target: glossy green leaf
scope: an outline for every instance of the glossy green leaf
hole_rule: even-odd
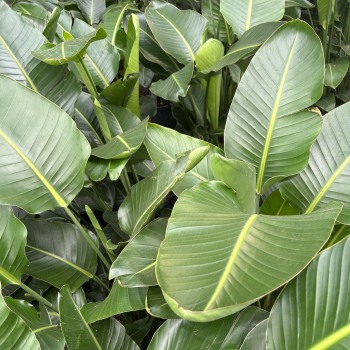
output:
[[[238,0],[220,0],[220,10],[226,20],[234,30],[235,34],[240,37],[250,28],[262,23],[277,21],[283,17],[285,5],[285,0],[248,0],[244,1]]]
[[[56,33],[58,21],[61,13],[61,8],[59,7],[55,7],[51,14],[49,19],[43,31],[43,35],[46,37],[48,41],[53,42]]]
[[[100,302],[89,303],[83,306],[81,312],[88,323],[91,323],[111,317],[122,313],[139,310],[143,310],[145,307],[145,300],[147,292],[147,288],[129,288],[121,287],[116,281],[112,287],[111,291],[107,297],[104,301]]]
[[[205,157],[209,150],[209,146],[202,146],[182,156],[175,161],[174,160],[162,162],[154,171],[151,175],[134,185],[119,208],[118,213],[119,222],[121,229],[132,237],[139,233],[141,229],[147,222],[160,203],[173,188],[177,182],[181,180],[187,172],[191,170],[196,165]]]
[[[203,73],[207,73],[211,71],[217,71],[221,69],[226,66],[229,66],[250,55],[262,45],[282,24],[281,22],[270,22],[261,24],[254,27],[245,32],[239,40],[232,45],[228,51],[222,58],[215,62],[209,67],[203,69]]]
[[[23,300],[14,299],[6,296],[5,300],[8,307],[21,318],[28,326],[32,330],[40,344],[40,350],[63,350],[65,345],[64,337],[58,325],[59,324],[52,324],[50,319],[46,320],[40,318],[37,310],[29,303]]]
[[[313,5],[310,1],[306,0],[286,0],[285,4],[287,9],[287,7],[292,7],[296,6],[309,9],[310,8],[312,8],[316,5]]]
[[[70,114],[73,110],[74,103],[81,91],[81,87],[73,73],[68,71],[67,67],[56,67],[50,66],[38,60],[31,55],[32,51],[37,49],[46,42],[46,37],[42,34],[23,18],[8,7],[3,0],[0,0],[0,55],[2,58],[0,61],[0,73],[18,81],[45,96]]]
[[[140,69],[139,64],[139,26],[138,17],[134,14],[132,14],[129,19],[128,23],[127,40],[127,44],[125,62],[124,62],[126,69],[123,77],[127,77],[132,74],[139,73]],[[137,81],[134,87],[126,106],[130,111],[139,116],[140,112],[139,91],[139,82]]]
[[[239,349],[239,348],[248,332],[257,324],[269,315],[266,311],[253,307],[249,307],[239,314],[211,322],[203,323],[199,323],[189,322],[185,320],[168,320],[159,328],[153,337],[147,350],[181,350],[204,349],[212,350]]]
[[[330,63],[326,64],[325,77],[325,86],[329,86],[335,89],[340,85],[348,71],[349,65],[349,60],[345,58],[341,58],[339,57],[334,61]]]
[[[266,333],[267,329],[268,319],[265,319],[259,323],[249,332],[242,345],[239,350],[266,350]]]
[[[200,46],[201,37],[207,26],[207,22],[205,18],[195,11],[189,10],[180,10],[171,4],[157,0],[153,0],[147,8],[145,13],[147,22],[154,36],[164,51],[171,55],[179,62],[185,64],[195,60],[195,56]]]
[[[333,18],[335,7],[336,0],[317,0],[317,8],[319,19],[319,21],[323,28],[324,29],[326,30],[330,24],[334,21],[334,16]]]
[[[0,260],[0,281],[3,287],[9,284],[20,284],[22,275],[28,263],[25,252],[25,248],[27,233],[25,226],[15,217],[11,208],[4,206],[0,206],[0,245],[1,249]]]
[[[67,283],[74,292],[78,288],[85,282],[92,278],[97,268],[97,263],[96,254],[74,225],[70,224],[45,220],[27,220],[23,220],[28,230],[28,236],[26,250],[29,263],[26,273],[37,278],[45,281],[58,288],[60,288]]]
[[[210,39],[204,43],[198,51],[196,57],[196,66],[199,71],[206,71],[224,56],[224,48],[223,44],[219,41],[215,39]]]
[[[280,27],[264,44],[255,55],[241,80],[231,105],[225,129],[225,150],[227,157],[238,159],[251,163],[257,168],[257,181],[256,190],[257,194],[263,194],[275,183],[283,178],[301,171],[307,164],[310,148],[321,129],[322,121],[319,115],[304,109],[318,100],[322,93],[324,74],[324,60],[320,41],[313,29],[304,22],[295,20]]]
[[[159,80],[151,84],[150,90],[153,94],[162,98],[169,101],[178,102],[180,97],[186,96],[192,76],[193,72],[193,63],[188,63],[185,67],[178,71],[170,75],[167,79],[163,80]]]
[[[136,237],[132,239],[113,263],[110,270],[109,275],[109,279],[117,278],[120,284],[125,287],[141,287],[157,285],[157,281],[155,275],[155,267],[156,259],[160,244],[164,238],[167,223],[167,219],[164,218],[153,221],[143,228]]]
[[[40,350],[40,345],[34,334],[21,318],[15,313],[7,306],[3,297],[1,293],[1,283],[0,285],[0,348],[8,350]]]
[[[283,198],[279,190],[276,190],[267,196],[260,208],[259,214],[270,215],[274,215],[278,216],[287,215],[296,215],[300,214],[300,210],[298,208],[294,207],[287,201]]]
[[[102,17],[103,12],[106,10],[106,4],[105,0],[77,0],[77,4],[83,15],[90,25],[98,24],[100,21]]]
[[[166,300],[175,313],[186,319],[203,322],[221,318],[239,311],[259,298],[284,284],[307,265],[328,239],[341,208],[340,204],[333,204],[310,215],[275,217],[255,214],[251,215],[239,211],[235,192],[221,182],[214,181],[200,184],[184,192],[176,203],[168,223],[165,239],[160,247],[156,264],[156,276]]]
[[[350,266],[350,257],[348,253],[350,248],[350,239],[348,238],[321,253],[304,271],[288,284],[272,308],[268,324],[267,345],[268,350],[276,349],[297,350],[305,349],[316,350],[325,350],[329,349],[336,350],[348,349],[350,345],[350,304],[348,298],[350,291],[350,283],[348,271]],[[291,314],[290,310],[295,310]]]
[[[140,123],[134,127],[116,136],[110,140],[105,144],[93,149],[92,150],[91,154],[97,157],[105,159],[121,159],[129,157],[137,151],[140,147],[146,134],[148,119],[146,118]]]
[[[146,309],[149,314],[153,316],[158,318],[169,319],[176,319],[181,318],[172,311],[170,307],[165,300],[165,299],[159,286],[153,286],[148,288],[147,296],[146,301]]]
[[[149,124],[145,140],[145,144],[155,166],[159,166],[163,161],[170,160],[176,160],[176,155],[199,147],[208,146],[210,147],[208,154],[200,163],[187,173],[179,183],[175,186],[174,191],[176,194],[180,194],[183,190],[191,187],[200,182],[211,180],[215,180],[210,167],[210,155],[216,153],[223,154],[222,150],[215,146],[201,140],[180,133],[174,130],[170,129],[154,124]]]
[[[280,188],[282,196],[303,212],[311,212],[316,208],[320,208],[332,201],[340,201],[344,204],[343,209],[337,220],[342,223],[350,224],[350,191],[349,184],[350,178],[349,174],[350,164],[350,146],[349,142],[350,136],[349,129],[349,123],[350,103],[346,103],[324,116],[323,127],[321,133],[312,147],[309,162],[306,168],[299,174],[283,182]]]
[[[0,76],[0,93],[2,100],[0,108],[0,119],[1,123],[0,132],[0,202],[4,204],[16,205],[31,213],[36,213],[57,207],[67,207],[83,186],[83,178],[84,170],[90,151],[89,145],[72,120],[65,112],[43,97],[20,84],[4,76]]]
[[[255,181],[256,175],[255,168],[249,164],[241,161],[228,159],[218,154],[213,154],[210,159],[211,167],[213,173],[216,180],[222,181],[222,182],[235,191],[240,209],[244,212],[252,214],[256,212],[256,204]]]
[[[32,55],[38,59],[48,64],[53,65],[60,65],[76,59],[80,56],[84,55],[87,48],[90,43],[103,39],[107,36],[103,29],[99,29],[99,30],[77,38],[75,39],[73,38],[62,42],[56,45],[57,44],[46,43],[36,50],[32,52]]]

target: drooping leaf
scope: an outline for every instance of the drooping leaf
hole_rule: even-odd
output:
[[[195,321],[207,321],[221,318],[239,311],[259,298],[284,284],[307,265],[328,239],[341,208],[340,203],[335,203],[310,215],[273,217],[255,214],[251,215],[239,211],[234,191],[222,183],[215,181],[200,184],[184,192],[176,202],[168,224],[165,238],[159,250],[156,265],[157,278],[166,300],[175,313],[184,318]]]
[[[4,286],[11,284],[20,284],[22,275],[28,263],[25,253],[25,248],[27,233],[25,226],[15,217],[11,208],[4,206],[0,206],[0,245],[1,249],[0,258],[0,283]]]
[[[232,45],[228,51],[222,58],[215,62],[209,67],[203,69],[203,73],[207,73],[211,71],[217,71],[221,69],[226,66],[229,66],[250,55],[262,45],[282,24],[281,22],[271,22],[258,25],[250,29],[246,32],[243,35],[239,40]]]
[[[108,318],[112,316],[127,312],[145,309],[145,300],[147,292],[147,288],[129,288],[121,287],[116,281],[112,287],[111,291],[105,300],[101,302],[88,303],[82,307],[81,312],[84,317],[88,323],[91,323]]]
[[[254,57],[240,82],[231,106],[225,129],[225,152],[228,157],[242,160],[250,163],[257,168],[257,180],[256,193],[263,194],[275,183],[283,178],[301,171],[307,164],[310,148],[321,128],[322,121],[319,115],[310,111],[302,110],[318,100],[322,93],[324,74],[324,62],[320,40],[310,26],[303,22],[296,20],[283,25],[267,40]]]
[[[0,119],[1,123],[0,132],[0,203],[5,204],[16,205],[31,213],[37,213],[57,207],[66,207],[82,188],[84,170],[90,151],[89,145],[72,120],[65,112],[43,97],[20,84],[4,76],[0,76],[0,93],[2,101],[0,108]]]
[[[75,225],[64,223],[45,220],[27,220],[23,220],[28,230],[28,237],[26,250],[29,262],[26,273],[40,279],[48,282],[58,288],[60,288],[67,283],[74,292],[78,288],[85,282],[92,278],[97,268],[97,263],[96,254],[87,242],[79,232]]]
[[[141,230],[137,236],[132,239],[113,263],[110,270],[109,275],[109,279],[117,278],[120,284],[125,287],[141,287],[157,285],[157,281],[155,275],[155,263],[160,244],[164,238],[167,223],[167,219],[162,218],[151,222]]]
[[[226,20],[233,29],[236,35],[240,37],[250,28],[262,23],[277,21],[283,17],[285,5],[285,0],[248,0],[244,1],[238,0],[220,0],[220,10]]]
[[[81,87],[73,73],[68,71],[67,67],[54,67],[41,62],[32,56],[31,52],[35,50],[45,43],[47,38],[22,17],[10,9],[3,0],[0,0],[0,55],[2,58],[0,61],[0,73],[18,81],[43,95],[69,113],[73,111],[74,104],[81,91]]]
[[[300,210],[298,208],[294,207],[287,201],[283,198],[279,190],[276,190],[270,194],[264,201],[260,208],[259,214],[270,215],[274,215],[278,216],[285,215],[296,215],[300,214]]]
[[[240,349],[241,350],[266,350],[266,333],[267,329],[268,319],[265,319],[259,323],[249,332],[242,345]]]
[[[106,4],[105,0],[77,0],[77,4],[83,15],[90,25],[94,25],[99,23],[102,17],[103,12],[106,10]]]
[[[169,101],[178,102],[180,96],[182,97],[186,96],[187,92],[189,88],[189,84],[192,77],[193,71],[193,63],[188,63],[185,67],[178,71],[170,75],[167,79],[158,81],[153,83],[150,88],[150,91],[157,96]]]
[[[348,270],[350,266],[350,257],[348,253],[350,248],[350,239],[348,238],[325,250],[299,275],[287,285],[272,308],[268,324],[267,339],[267,350],[275,349],[298,350],[304,349],[319,350],[333,349],[335,350],[348,349],[350,345],[350,304],[348,299],[350,284]],[[286,309],[295,311],[287,315]]]
[[[7,306],[23,320],[34,333],[36,337],[40,344],[40,350],[63,350],[65,345],[64,337],[60,329],[57,324],[52,324],[50,319],[46,320],[40,318],[37,310],[29,303],[23,300],[14,299],[10,297],[6,297],[5,299]]]
[[[218,154],[213,154],[210,159],[211,167],[213,173],[216,180],[222,181],[224,183],[235,191],[240,209],[244,212],[252,214],[256,212],[256,204],[255,181],[256,175],[255,168],[249,164],[241,161],[228,159]]]
[[[153,337],[147,350],[181,350],[204,349],[220,350],[229,349],[238,349],[243,342],[246,335],[254,326],[266,318],[269,314],[265,311],[254,307],[249,307],[237,315],[206,323],[196,323],[183,320],[168,320],[159,328]]]
[[[1,283],[0,285],[0,348],[8,350],[40,350],[40,345],[34,334],[21,318],[15,313],[7,306],[3,297],[1,293]]]
[[[97,30],[99,31],[94,31],[86,35],[79,37],[75,39],[71,38],[56,45],[57,44],[46,43],[40,47],[36,50],[32,52],[32,55],[38,59],[48,64],[53,65],[61,65],[74,60],[79,56],[83,56],[87,48],[90,43],[106,38],[106,32],[102,29]]]
[[[209,150],[209,146],[204,146],[187,153],[176,160],[162,162],[154,171],[151,176],[146,178],[134,185],[119,208],[118,213],[119,222],[121,229],[132,237],[138,234],[143,226],[147,223],[150,217],[160,203],[173,188],[177,182],[183,178],[185,174],[201,161],[205,157]]]
[[[344,78],[348,70],[349,66],[349,60],[345,58],[341,58],[339,57],[333,62],[326,64],[325,77],[325,86],[329,86],[335,89],[340,85]]]
[[[280,188],[282,196],[303,212],[311,212],[316,208],[320,208],[333,201],[341,201],[344,205],[341,213],[338,218],[340,223],[350,224],[350,191],[349,184],[350,178],[349,174],[350,164],[350,140],[349,123],[350,103],[346,103],[324,116],[322,130],[316,141],[312,147],[309,162],[306,168],[299,174],[294,176],[282,183]]]
[[[184,189],[189,188],[198,183],[204,181],[213,180],[215,179],[210,168],[210,155],[216,153],[223,154],[222,150],[215,146],[201,140],[180,133],[174,130],[170,129],[154,124],[149,124],[145,140],[145,144],[155,166],[159,166],[163,161],[170,160],[176,160],[176,155],[199,147],[208,146],[210,147],[208,154],[202,161],[185,175],[179,183],[175,186],[174,191],[178,196]]]
[[[128,130],[123,133],[119,134],[110,140],[105,144],[93,149],[92,150],[91,154],[97,157],[104,159],[123,159],[129,157],[137,151],[140,147],[146,134],[148,120],[147,118],[133,128]]]
[[[191,10],[180,10],[171,4],[157,0],[153,0],[147,8],[145,13],[147,22],[154,36],[164,51],[170,54],[179,62],[185,64],[195,60],[195,56],[200,46],[200,39],[207,25],[207,20],[202,16],[196,12]]]

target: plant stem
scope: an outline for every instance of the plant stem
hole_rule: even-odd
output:
[[[58,308],[54,306],[54,305],[44,298],[39,294],[23,283],[22,284],[21,282],[20,287],[35,299],[40,302],[42,303],[54,311],[58,313],[59,312]]]
[[[88,70],[81,56],[78,56],[78,61],[74,62],[76,67],[79,72],[80,75],[90,94],[96,98],[98,98],[99,95],[95,85],[89,71]]]
[[[106,203],[101,196],[98,190],[93,182],[91,182],[91,187],[93,191],[99,200],[101,205],[106,211],[110,211],[112,210]]]
[[[64,208],[64,209],[78,229],[88,243],[91,247],[96,253],[104,264],[108,269],[110,268],[110,264],[99,249],[98,247],[83,227],[80,223],[76,218],[69,208]]]
[[[127,194],[128,194],[131,189],[131,186],[127,171],[126,170],[124,167],[120,176],[121,181]]]

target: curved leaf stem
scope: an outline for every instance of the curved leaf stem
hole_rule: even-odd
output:
[[[82,56],[78,56],[78,61],[74,62],[76,67],[79,72],[80,75],[90,94],[96,98],[98,98],[99,95],[90,73],[87,68],[83,60]]]

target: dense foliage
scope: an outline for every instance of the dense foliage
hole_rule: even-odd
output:
[[[349,70],[350,40],[350,3],[346,0],[207,0],[138,1],[84,0],[0,0],[0,349],[9,350],[138,350],[220,350],[297,350],[350,349],[350,78]]]

